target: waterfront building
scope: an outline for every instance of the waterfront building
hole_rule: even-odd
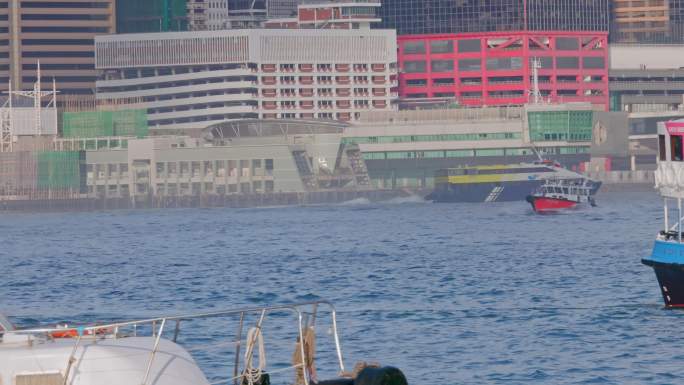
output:
[[[219,201],[228,196],[253,196],[263,194],[293,194],[297,204],[297,193],[313,192],[368,190],[370,186],[367,170],[357,145],[343,144],[341,140],[346,123],[294,120],[266,120],[260,119],[225,122],[206,127],[197,139],[188,136],[166,135],[139,138],[131,135],[117,136],[82,137],[76,136],[53,138],[41,148],[23,148],[0,154],[0,203],[4,200],[79,199],[89,198],[116,201],[128,208],[128,203],[167,206],[169,199],[213,199]],[[105,124],[94,130],[106,135],[109,127]],[[106,123],[107,119],[100,119],[99,124]]]
[[[103,34],[112,34],[115,30],[114,0],[93,0],[86,2],[65,2],[49,1],[35,2],[10,0],[0,2],[0,42],[5,42],[0,47],[0,90],[7,90],[10,77],[13,89],[28,89],[37,81],[35,73],[39,60],[42,66],[42,74],[44,82],[56,80],[58,89],[65,94],[93,94],[96,78],[94,46],[94,37]]]
[[[634,113],[667,113],[678,114],[684,112],[684,70],[681,57],[672,52],[684,52],[684,45],[628,45],[612,44],[610,48],[610,83],[611,109],[626,111]],[[653,125],[651,133],[655,133],[657,128]]]
[[[367,176],[357,163],[360,157],[357,146],[342,146],[341,139],[346,124],[331,122],[272,120],[246,120],[223,123],[208,127],[200,139],[181,136],[166,136],[127,140],[126,148],[102,148],[86,152],[86,178],[89,195],[101,198],[141,197],[167,197],[316,191],[328,188],[367,187]]]
[[[473,0],[452,1],[434,0],[383,0],[379,15],[383,19],[378,28],[396,29],[398,35],[473,33],[477,32],[556,31],[594,31],[607,32],[609,28],[609,0],[491,0],[487,1]]]
[[[437,170],[461,166],[496,165],[535,161],[541,155],[560,162],[565,166],[580,170],[593,153],[605,158],[612,165],[625,167],[627,154],[626,114],[598,111],[590,103],[572,103],[561,105],[539,105],[429,110],[410,110],[387,112],[371,112],[362,114],[361,121],[345,130],[344,143],[358,145],[364,157],[372,184],[381,188],[434,188],[434,175]]]
[[[364,110],[393,110],[396,97],[396,37],[393,30],[331,30],[293,29],[289,30],[259,29],[150,34],[114,35],[98,37],[96,41],[97,62],[100,78],[97,82],[97,101],[147,109],[151,130],[200,130],[212,124],[228,120],[254,118],[271,119],[314,119],[356,121]]]
[[[608,37],[606,32],[487,32],[489,33],[414,35],[399,36],[400,97],[414,101],[445,100],[461,105],[479,106],[486,105],[522,105],[533,100],[530,94],[534,87],[534,74],[536,66],[540,96],[544,101],[555,103],[578,102],[589,102],[605,109],[608,105]]]
[[[657,131],[658,123],[678,118],[684,118],[684,70],[681,59],[672,52],[684,51],[684,45],[655,45],[611,44],[610,51],[611,68],[610,73],[610,110],[630,112],[630,133],[653,150],[653,155],[657,145],[655,138]],[[650,161],[654,160],[651,155]]]
[[[622,43],[661,44],[684,43],[684,0],[644,0],[640,1],[624,0],[611,0],[611,42]]]

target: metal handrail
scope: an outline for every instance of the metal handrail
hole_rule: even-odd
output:
[[[147,370],[142,384],[145,385],[165,324],[175,320],[176,324],[173,333],[173,341],[176,341],[180,332],[180,322],[189,320],[205,318],[229,316],[240,316],[240,330],[246,313],[260,313],[264,315],[270,312],[282,310],[292,311],[297,316],[298,328],[302,361],[301,365],[303,369],[305,385],[309,385],[308,373],[306,373],[306,355],[304,349],[304,324],[303,307],[312,306],[312,313],[316,313],[319,305],[327,305],[331,313],[332,331],[339,367],[339,373],[345,372],[345,368],[337,325],[336,309],[330,301],[321,301],[313,301],[282,305],[243,308],[185,315],[177,315],[94,325],[90,326],[38,328],[8,330],[2,331],[6,335],[10,334],[19,335],[32,335],[49,334],[55,332],[69,332],[73,331],[77,333],[79,343],[81,338],[91,336],[97,339],[100,330],[114,330],[117,337],[120,328],[129,327],[134,327],[134,336],[137,335],[137,328],[141,325],[153,325],[154,346],[147,365]],[[236,370],[239,365],[239,353],[240,343],[238,342],[236,348]],[[161,323],[158,334],[156,330],[157,322]]]

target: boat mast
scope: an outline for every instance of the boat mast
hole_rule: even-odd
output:
[[[669,232],[669,220],[668,216],[669,212],[668,207],[667,197],[665,197],[663,198],[664,202],[664,225],[666,233],[668,230]]]

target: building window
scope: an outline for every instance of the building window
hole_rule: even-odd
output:
[[[538,64],[540,69],[553,69],[553,58],[551,57],[533,57],[535,58],[530,58],[530,67],[533,67],[535,60]]]
[[[557,57],[556,60],[556,68],[559,69],[578,69],[579,67],[579,58],[577,57]]]
[[[672,160],[675,161],[682,161],[682,136],[675,135],[671,135],[671,152]]]
[[[424,61],[408,61],[404,62],[404,72],[407,73],[425,73],[426,71],[426,62]]]
[[[430,50],[432,54],[441,53],[453,53],[453,41],[449,40],[437,40],[435,41],[431,41],[430,44]]]
[[[431,66],[432,72],[452,72],[454,69],[454,65],[453,60],[432,60],[431,62]]]
[[[479,59],[462,59],[458,61],[458,67],[459,71],[480,71],[481,69],[481,60]]]
[[[450,86],[455,84],[455,80],[452,78],[440,78],[436,79],[433,79],[433,85],[436,86]]]
[[[604,69],[605,67],[605,61],[603,57],[584,57],[583,60],[583,68],[588,69]]]
[[[427,80],[425,79],[407,79],[406,81],[406,85],[409,87],[422,87],[427,85]]]
[[[462,40],[458,41],[458,52],[460,53],[473,52],[480,52],[481,50],[481,43],[480,39],[465,39],[467,40]]]
[[[557,50],[568,51],[575,51],[579,49],[579,42],[577,38],[565,37],[560,37],[556,38],[556,48]]]
[[[516,57],[510,58],[488,58],[486,61],[487,70],[517,70],[522,68],[522,58]]]
[[[425,52],[425,45],[424,41],[407,41],[403,43],[404,50],[404,54],[424,54]]]

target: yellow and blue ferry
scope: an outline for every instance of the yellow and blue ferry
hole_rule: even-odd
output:
[[[684,120],[659,123],[658,134],[659,151],[658,160],[658,166],[655,176],[656,187],[660,192],[663,199],[664,211],[664,227],[657,236],[651,255],[642,259],[642,263],[654,269],[666,307],[684,307],[684,235],[682,231],[683,222],[682,201],[684,194]]]
[[[548,160],[540,160],[535,162],[503,165],[493,165],[451,168],[438,170],[435,175],[435,190],[425,198],[437,202],[490,202],[513,201],[524,201],[527,196],[542,185],[548,180],[558,180],[575,181],[590,186],[592,195],[596,193],[600,187],[600,182],[591,180],[580,174],[564,168],[556,162]]]

